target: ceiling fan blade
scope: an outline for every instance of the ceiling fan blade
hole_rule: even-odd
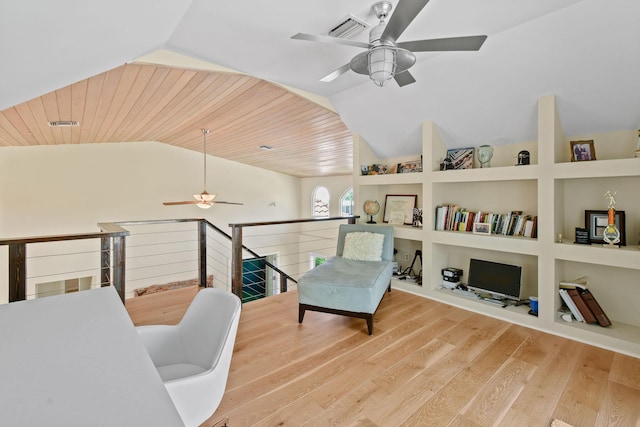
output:
[[[302,33],[298,33],[291,37],[291,39],[303,40],[334,44],[351,46],[363,48],[368,49],[370,44],[366,43],[352,40],[333,37],[328,36],[312,35]]]
[[[334,80],[341,75],[347,72],[351,69],[349,63],[348,63],[344,65],[335,70],[329,74],[320,79],[321,82],[330,82]]]
[[[245,204],[237,202],[217,201],[213,201],[207,202],[197,201],[193,200],[195,201],[190,201],[168,202],[163,202],[163,205],[167,206],[184,205],[194,205],[203,204],[207,205],[222,204],[243,205]]]
[[[402,87],[416,82],[415,78],[411,75],[409,71],[408,70],[403,72],[402,72],[395,75],[394,78],[400,87]]]
[[[398,43],[396,47],[406,49],[412,52],[448,51],[476,51],[480,49],[487,37],[486,35],[480,35],[476,36],[457,37],[437,39],[411,41]]]
[[[388,40],[395,42],[424,7],[428,2],[430,0],[399,0],[392,15],[387,24],[381,38],[383,40]]]
[[[180,205],[195,204],[202,203],[198,201],[180,201],[178,202],[163,202],[163,205],[167,206]]]
[[[237,202],[218,201],[213,201],[212,204],[223,204],[240,205],[244,205],[243,203]]]

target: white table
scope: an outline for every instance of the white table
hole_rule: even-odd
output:
[[[0,305],[0,426],[182,426],[182,422],[115,289],[107,287],[77,293]]]

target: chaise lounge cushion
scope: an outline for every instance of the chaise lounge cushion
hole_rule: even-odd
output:
[[[347,259],[353,260],[370,261],[381,261],[384,239],[384,235],[379,233],[363,232],[353,232],[345,235],[344,247],[342,256]]]
[[[327,261],[308,272],[299,279],[298,290],[300,303],[314,306],[329,307],[334,309],[365,313],[374,313],[380,302],[389,284],[393,269],[391,261],[385,260],[376,262],[352,260],[337,256],[328,259]]]

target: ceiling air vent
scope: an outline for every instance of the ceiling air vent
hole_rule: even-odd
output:
[[[79,126],[79,122],[75,121],[49,121],[48,124],[51,127],[75,127]]]
[[[365,21],[350,14],[345,17],[337,24],[328,31],[328,35],[333,37],[340,38],[352,38],[364,31],[371,26]]]

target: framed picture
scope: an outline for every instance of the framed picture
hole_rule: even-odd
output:
[[[596,160],[595,148],[593,140],[584,140],[580,141],[570,141],[571,149],[571,162],[582,161],[587,161]]]
[[[608,224],[608,210],[585,210],[585,228],[588,233],[588,238],[590,243],[597,243],[604,244],[604,231]],[[615,211],[615,224],[620,233],[620,246],[626,246],[625,231],[625,211]]]
[[[473,223],[473,227],[472,232],[475,234],[483,234],[490,235],[491,233],[491,224],[487,223]]]
[[[473,168],[473,158],[474,148],[463,148],[461,149],[451,149],[447,150],[447,156],[450,160],[454,169],[469,169]]]
[[[413,210],[416,206],[417,202],[417,195],[386,195],[383,220],[385,222],[393,224],[404,224],[411,225],[413,220]]]
[[[397,173],[407,173],[422,172],[422,160],[417,160],[415,161],[410,161],[402,163],[398,163],[397,168]]]

